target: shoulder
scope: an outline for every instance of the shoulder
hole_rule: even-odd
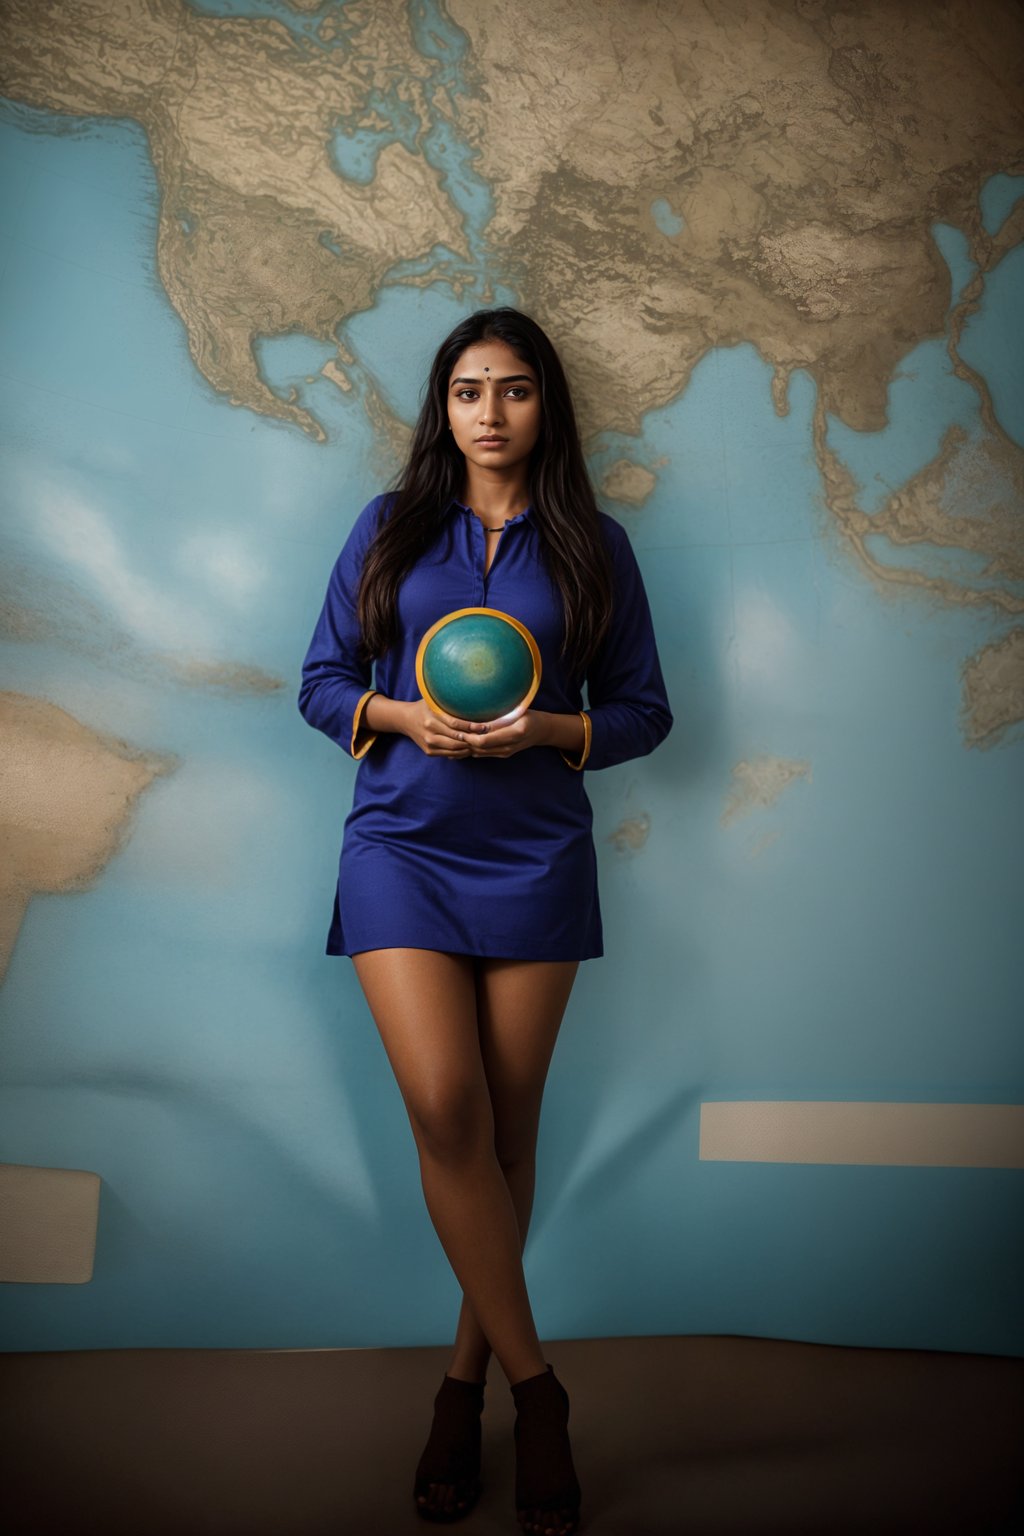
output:
[[[395,500],[395,492],[383,492],[376,495],[365,505],[358,515],[353,526],[353,532],[359,531],[368,538],[373,536],[386,519]]]
[[[337,556],[333,567],[335,579],[354,590],[358,582],[368,550],[386,515],[393,493],[382,493],[373,497],[356,516]]]
[[[636,564],[636,559],[628,532],[617,520],[599,509],[598,514],[599,524],[609,556],[614,568],[631,570]]]
[[[606,543],[612,552],[618,550],[624,543],[628,544],[628,535],[622,525],[610,515],[598,508],[598,521]]]
[[[385,520],[395,493],[380,493],[371,498],[356,516],[345,541],[341,556],[364,555],[369,545]]]

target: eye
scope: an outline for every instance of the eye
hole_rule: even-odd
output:
[[[477,392],[472,387],[464,386],[456,392],[456,398],[463,398],[469,396],[475,396]]]
[[[516,398],[524,398],[528,396],[528,390],[526,386],[518,385],[512,387],[506,392]]]

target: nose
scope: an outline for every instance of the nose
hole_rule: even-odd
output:
[[[480,402],[480,420],[482,425],[498,424],[502,419],[501,399],[495,385],[489,382],[481,393]]]

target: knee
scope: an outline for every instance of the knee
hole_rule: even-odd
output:
[[[420,1099],[410,1112],[414,1136],[421,1154],[441,1162],[462,1162],[479,1155],[494,1154],[494,1130],[493,1117],[487,1095],[473,1088],[450,1085]]]
[[[538,1127],[537,1120],[527,1113],[496,1121],[494,1137],[495,1156],[504,1171],[521,1164],[535,1161]]]

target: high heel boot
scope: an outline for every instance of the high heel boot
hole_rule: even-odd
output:
[[[453,1378],[446,1373],[434,1400],[434,1416],[429,1436],[416,1470],[414,1488],[417,1511],[423,1519],[441,1522],[454,1522],[468,1514],[480,1497],[481,1421],[485,1384]],[[432,1505],[430,1501],[430,1484],[454,1485],[448,1509],[436,1497]]]
[[[517,1517],[525,1532],[542,1532],[549,1528],[564,1536],[578,1529],[581,1493],[573,1464],[567,1429],[569,1410],[569,1396],[548,1362],[546,1371],[512,1385],[511,1390],[517,1411],[514,1429],[516,1452],[515,1498]]]

